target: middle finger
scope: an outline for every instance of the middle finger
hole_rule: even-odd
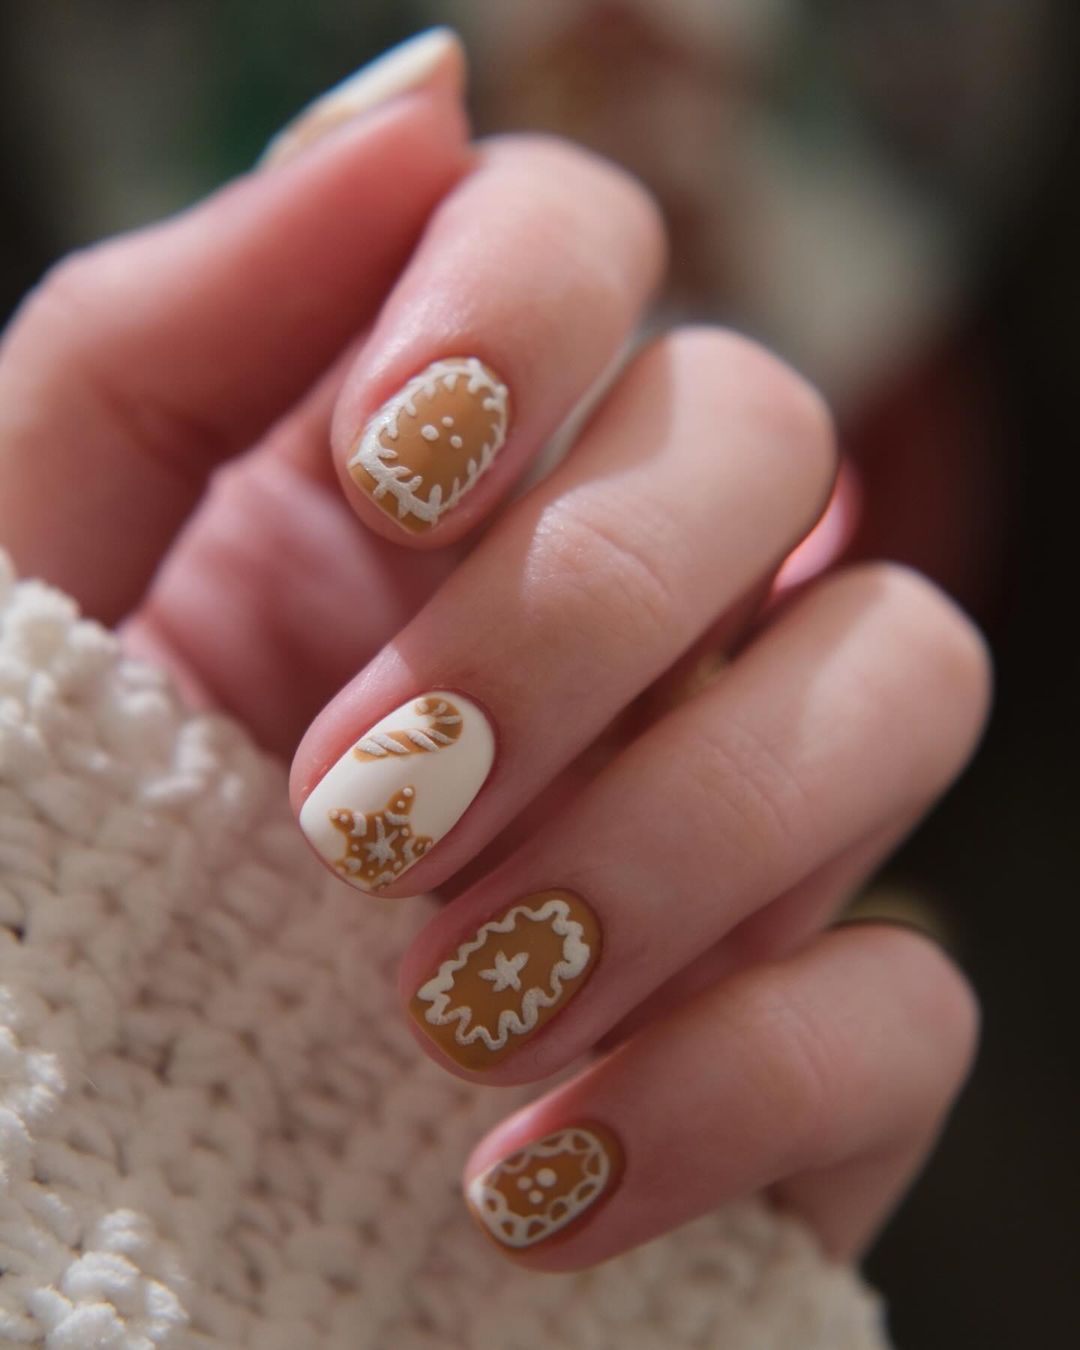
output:
[[[360,888],[398,895],[433,888],[467,862],[718,616],[751,590],[809,529],[827,498],[835,466],[830,422],[819,397],[787,368],[752,344],[714,330],[687,330],[660,341],[637,358],[585,432],[571,459],[505,515],[423,610],[317,718],[297,752],[292,777],[293,800],[308,839],[329,867]],[[415,864],[408,888],[399,878]]]

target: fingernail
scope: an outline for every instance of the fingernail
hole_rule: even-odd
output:
[[[396,881],[435,846],[459,820],[486,780],[494,758],[494,737],[489,722],[477,706],[456,692],[434,691],[400,706],[360,737],[315,786],[301,808],[298,822],[316,851],[344,879],[363,891],[376,892]]]
[[[472,1179],[466,1186],[466,1196],[471,1212],[487,1233],[502,1246],[515,1249],[529,1248],[569,1229],[612,1192],[623,1170],[623,1152],[611,1130],[594,1124],[564,1128],[529,1145]]]
[[[505,442],[510,410],[509,390],[494,372],[475,357],[452,357],[435,361],[406,384],[368,422],[347,464],[352,479],[391,519],[408,532],[421,533],[434,528],[488,470]]]
[[[579,896],[564,890],[548,890],[527,897],[483,925],[439,966],[435,974],[416,991],[409,1008],[417,1024],[447,1055],[467,1069],[490,1068],[538,1032],[579,992],[591,975],[600,951],[600,929],[593,913]]]
[[[440,27],[419,34],[391,49],[310,103],[271,140],[259,160],[259,167],[279,166],[295,158],[320,139],[393,98],[431,84],[441,75],[460,89],[464,82],[465,58],[460,38],[450,28]]]

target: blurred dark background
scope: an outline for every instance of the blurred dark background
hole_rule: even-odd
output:
[[[709,316],[760,335],[814,377],[834,400],[866,509],[851,550],[909,560],[940,579],[976,614],[992,640],[999,672],[996,717],[972,770],[876,883],[875,901],[930,915],[973,977],[985,1003],[985,1045],[973,1080],[930,1167],[869,1260],[869,1275],[889,1299],[894,1337],[905,1350],[1079,1345],[1080,1189],[1075,946],[1066,936],[1077,895],[1077,664],[1070,624],[1076,510],[1067,481],[1080,447],[1076,408],[1080,295],[1079,7],[1074,0],[511,0],[429,4],[338,0],[94,0],[6,0],[0,8],[0,315],[5,315],[48,264],[71,247],[173,210],[251,163],[269,134],[309,97],[396,40],[438,21],[459,26],[473,56],[472,104],[479,130],[542,127],[574,136],[627,164],[658,192],[673,232],[674,258],[664,317]]]

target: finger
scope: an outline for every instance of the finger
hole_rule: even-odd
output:
[[[899,568],[866,567],[826,579],[789,608],[704,694],[658,723],[615,761],[587,791],[498,871],[439,914],[407,956],[402,975],[415,1028],[450,1068],[502,1082],[538,1079],[572,1062],[652,993],[745,921],[826,863],[924,809],[964,765],[981,727],[987,702],[986,650],[969,621],[929,583]]]
[[[441,88],[394,101],[283,168],[244,177],[172,221],[83,251],[60,263],[23,306],[6,338],[0,368],[0,536],[25,572],[46,577],[76,595],[88,611],[110,621],[131,608],[216,464],[253,441],[304,390],[376,308],[434,203],[464,167],[464,122],[457,102]]]
[[[845,1255],[881,1217],[932,1138],[969,1067],[976,1037],[977,1007],[965,981],[937,948],[914,933],[879,926],[829,932],[790,960],[749,970],[627,1042],[618,1052],[504,1123],[483,1141],[466,1167],[468,1201],[482,1229],[504,1252],[539,1269],[566,1270],[595,1264],[732,1200],[773,1188],[815,1224],[834,1255]],[[791,1180],[842,1174],[846,1183],[840,1192]]]
[[[409,887],[414,893],[440,884],[486,844],[721,612],[747,592],[812,524],[828,493],[834,463],[831,431],[819,398],[783,365],[750,344],[718,332],[691,329],[653,345],[632,364],[588,428],[573,454],[551,477],[507,512],[419,615],[317,719],[297,751],[292,778],[293,801],[308,839],[325,862],[360,887],[398,895],[407,888],[396,880],[416,859],[397,848],[383,871],[383,837],[399,828],[382,811],[398,789],[415,788],[408,829],[427,841]],[[436,756],[368,743],[371,736],[424,734],[430,718],[415,713],[415,695],[429,692],[465,717],[465,732]],[[486,780],[487,788],[436,856],[427,855],[468,808]],[[372,854],[357,871],[345,848]],[[370,825],[379,837],[358,834]]]
[[[829,860],[738,925],[671,977],[631,1011],[599,1044],[606,1049],[746,967],[786,957],[838,917],[913,827],[916,817],[909,816],[891,822]]]
[[[663,229],[653,201],[630,176],[577,148],[551,140],[515,136],[483,146],[475,169],[440,205],[415,256],[390,298],[338,402],[333,431],[334,453],[346,494],[366,524],[392,540],[432,548],[456,541],[485,515],[620,351],[660,276],[664,255]]]
[[[457,562],[452,550],[404,554],[361,528],[342,497],[327,451],[330,414],[345,369],[338,361],[261,441],[259,448],[219,470],[124,631],[126,644],[153,657],[204,692],[195,706],[209,704],[240,717],[262,746],[283,758],[291,755],[312,718],[341,685],[411,619]]]

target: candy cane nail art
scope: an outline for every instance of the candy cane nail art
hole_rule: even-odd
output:
[[[502,1246],[517,1249],[531,1247],[563,1231],[583,1217],[602,1198],[610,1194],[621,1177],[623,1162],[621,1147],[610,1129],[594,1124],[566,1127],[526,1146],[471,1180],[465,1188],[470,1210],[486,1232]]]
[[[468,1069],[488,1069],[539,1031],[583,988],[599,957],[600,931],[595,916],[581,898],[566,890],[551,890],[529,896],[482,926],[450,955],[417,991],[410,1004],[411,1015],[423,1031],[451,1058]]]
[[[489,722],[477,706],[458,693],[435,691],[400,706],[360,737],[315,786],[300,809],[300,825],[316,850],[341,877],[359,889],[377,892],[396,881],[437,843],[461,817],[488,776],[494,756],[494,738]]]
[[[506,439],[509,416],[509,391],[492,370],[474,357],[454,357],[437,360],[412,379],[371,418],[347,464],[352,479],[401,527],[415,534],[430,530],[452,509],[490,467]]]

